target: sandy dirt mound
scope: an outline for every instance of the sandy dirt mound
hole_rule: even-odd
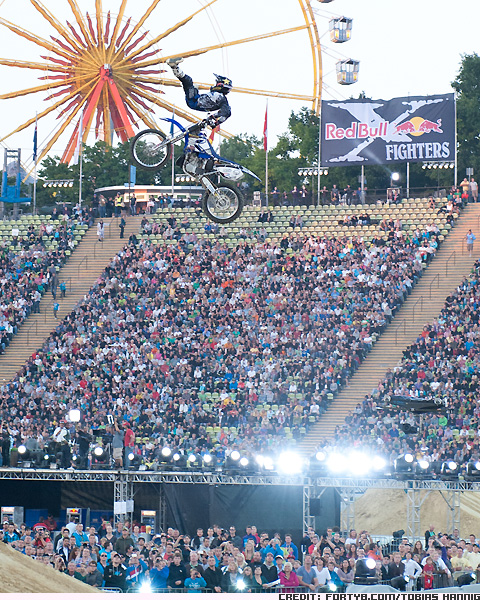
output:
[[[57,592],[99,593],[94,588],[56,571],[49,567],[19,553],[3,543],[0,543],[0,580],[2,593],[30,593],[34,592],[41,593]]]
[[[402,529],[407,530],[407,493],[401,490],[375,490],[371,489],[355,501],[355,525],[358,531],[365,529],[374,534],[391,536],[393,531]],[[421,535],[427,530],[430,524],[434,524],[436,532],[443,532],[447,531],[449,508],[445,500],[439,492],[430,492],[426,498],[424,492],[420,497],[423,502],[420,513],[421,519]],[[480,513],[475,509],[480,506],[480,493],[468,492],[461,495],[460,522],[461,520],[460,535],[467,538],[470,533],[475,533],[478,537],[480,533]]]

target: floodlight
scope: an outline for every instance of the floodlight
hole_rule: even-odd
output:
[[[76,423],[80,422],[81,416],[81,411],[78,409],[71,409],[68,414],[69,419],[71,423]]]
[[[284,473],[293,475],[302,472],[302,460],[300,456],[296,453],[289,451],[287,451],[280,454],[277,462],[279,470]]]

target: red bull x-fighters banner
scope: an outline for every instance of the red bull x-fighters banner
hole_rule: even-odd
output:
[[[321,164],[326,167],[353,164],[384,164],[392,162],[455,161],[455,106],[454,93],[423,97],[405,97],[388,100],[364,100],[322,101],[322,117]]]

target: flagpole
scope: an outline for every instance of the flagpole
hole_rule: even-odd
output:
[[[79,128],[79,135],[78,142],[80,163],[79,178],[79,202],[80,208],[82,205],[82,190],[83,168],[83,139],[82,141],[83,135],[83,119],[84,113],[82,108],[80,119]]]
[[[174,144],[172,144],[171,147],[171,190],[172,198],[174,197],[175,177],[175,163],[174,148]],[[175,119],[175,106],[173,109],[172,118]],[[173,133],[173,122],[171,128],[171,133]]]
[[[37,151],[38,135],[37,130],[38,116],[38,112],[36,112],[35,128],[34,141],[34,177],[33,200],[33,215],[36,215],[36,202],[37,180]]]
[[[268,194],[268,179],[269,181],[268,172],[268,98],[266,104],[265,118],[264,127],[264,139],[265,161],[265,197],[266,207],[268,208],[269,203]]]

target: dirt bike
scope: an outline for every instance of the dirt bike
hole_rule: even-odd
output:
[[[134,163],[141,168],[149,170],[157,170],[164,165],[172,154],[173,144],[184,137],[184,147],[183,154],[177,162],[181,167],[184,173],[199,183],[205,190],[202,199],[202,209],[209,219],[217,223],[223,224],[232,222],[240,216],[244,203],[243,195],[239,188],[227,182],[217,183],[218,176],[225,180],[237,182],[243,178],[244,174],[248,174],[260,181],[256,175],[244,167],[238,164],[221,157],[215,152],[205,132],[206,128],[209,124],[209,119],[205,119],[186,128],[175,120],[170,118],[161,119],[168,122],[180,129],[178,133],[167,136],[159,130],[150,129],[139,132],[133,139],[131,143],[131,152]]]

